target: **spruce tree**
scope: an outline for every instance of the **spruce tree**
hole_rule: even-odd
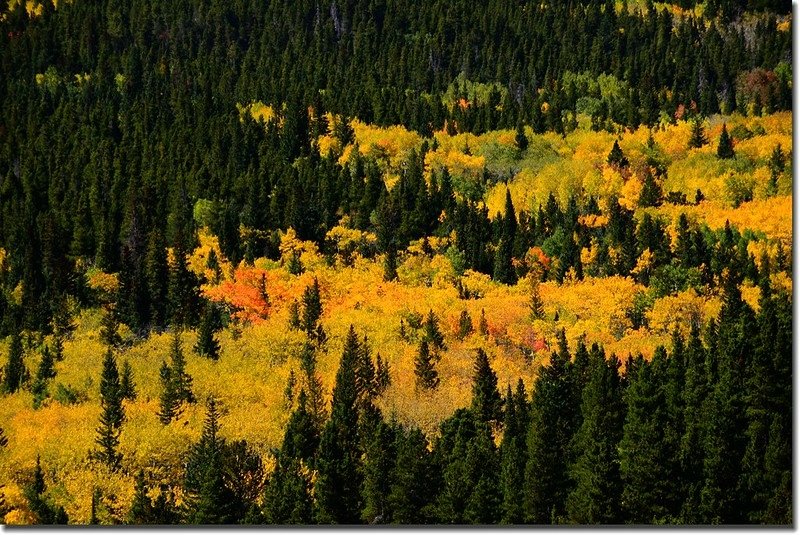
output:
[[[207,402],[206,418],[200,440],[190,448],[185,467],[184,488],[186,493],[185,510],[185,522],[192,524],[225,524],[234,523],[237,519],[233,516],[234,496],[224,481],[225,465],[224,461],[226,442],[219,435],[219,415],[215,399],[211,396]]]
[[[96,430],[98,435],[95,441],[99,449],[95,450],[94,457],[113,469],[119,469],[122,456],[118,451],[120,430],[124,419],[119,374],[115,358],[110,347],[106,353],[103,363],[103,367],[100,384],[100,402],[101,408],[100,425]]]
[[[36,519],[36,524],[45,525],[66,525],[68,522],[68,516],[62,506],[56,506],[51,502],[45,498],[44,494],[46,490],[46,486],[40,460],[40,456],[37,454],[35,469],[32,482],[24,486],[23,490],[23,494],[28,503],[28,507]]]
[[[512,265],[513,246],[516,235],[517,223],[514,207],[511,198],[510,191],[506,189],[505,213],[502,220],[502,231],[495,255],[493,279],[504,284],[512,284],[516,282],[516,273]]]
[[[526,151],[529,145],[529,142],[524,130],[524,126],[521,120],[517,124],[515,136],[515,143],[516,147],[520,154]]]
[[[482,348],[478,348],[476,352],[475,363],[473,369],[472,400],[471,409],[477,418],[481,421],[488,423],[493,423],[501,420],[503,403],[497,387],[497,375],[491,367],[486,353]]]
[[[549,364],[541,369],[533,388],[531,422],[527,439],[528,459],[525,476],[526,482],[524,500],[526,522],[541,524],[560,522],[565,514],[566,499],[571,489],[569,480],[570,446],[578,421],[579,412],[570,371],[570,356],[565,343],[561,343],[561,351],[552,353]],[[564,339],[563,330],[559,336]]]
[[[322,314],[322,305],[318,280],[315,276],[314,282],[305,289],[302,297],[303,309],[301,321],[302,328],[306,331],[307,334],[312,335],[316,330]]]
[[[485,316],[485,311],[482,307],[478,327],[478,333],[482,336],[488,335],[488,323]]]
[[[25,374],[25,368],[23,360],[23,349],[20,335],[17,331],[13,331],[11,335],[7,364],[4,369],[4,391],[7,393],[13,393],[20,389]]]
[[[381,357],[379,352],[376,357],[375,389],[376,395],[380,396],[391,383],[391,374],[389,362]]]
[[[705,135],[703,124],[702,120],[698,117],[692,121],[690,138],[688,144],[688,148],[699,148],[706,144],[708,141]]]
[[[207,302],[198,332],[198,338],[194,349],[197,354],[213,360],[219,359],[220,346],[218,341],[215,337],[218,322],[216,308],[211,302]]]
[[[459,323],[458,338],[462,340],[469,336],[473,331],[472,319],[467,311],[463,310],[459,317]]]
[[[622,169],[628,167],[629,163],[622,150],[619,145],[618,140],[615,140],[614,144],[607,158],[607,163],[612,166]]]
[[[387,498],[387,509],[384,521],[399,524],[424,524],[434,521],[432,507],[436,489],[434,473],[434,464],[426,437],[417,427],[407,428],[398,428],[395,433],[395,462],[391,472],[389,496]]]
[[[733,139],[728,133],[726,124],[724,122],[718,143],[717,152],[717,157],[720,159],[731,159],[735,157],[735,154],[733,146]]]
[[[529,306],[531,314],[531,318],[534,320],[539,320],[544,319],[545,314],[543,301],[541,297],[539,275],[538,270],[533,270],[529,276],[530,286],[530,293]]]
[[[147,487],[145,481],[144,471],[141,468],[137,473],[134,484],[134,497],[130,508],[125,518],[125,523],[132,525],[144,525],[153,523],[154,517],[153,505],[151,500],[147,494]]]
[[[121,337],[118,332],[119,327],[119,323],[115,309],[112,307],[105,307],[104,309],[100,333],[100,340],[106,345],[111,348],[115,348],[120,346],[122,341]]]
[[[501,524],[521,524],[524,520],[523,497],[525,481],[525,472],[527,460],[527,437],[530,414],[530,406],[524,384],[521,377],[513,394],[509,384],[505,404],[503,437],[500,447],[500,471],[502,499],[501,508]]]
[[[358,427],[358,390],[356,382],[356,365],[361,349],[355,329],[351,326],[346,338],[332,396],[331,416],[322,433],[317,461],[317,466],[319,473],[315,488],[317,503],[315,514],[317,522],[324,524],[354,524],[359,522],[361,510],[360,493],[362,478],[360,472],[361,449],[359,444]]]
[[[53,356],[48,347],[46,345],[43,350],[39,366],[37,370],[36,377],[31,389],[34,396],[34,409],[39,408],[42,402],[47,396],[47,383],[56,376]]]
[[[427,340],[423,339],[420,344],[415,361],[415,365],[416,387],[429,390],[435,389],[439,383],[438,373],[434,367],[433,360]]]
[[[624,410],[620,380],[618,373],[619,362],[614,355],[607,361],[603,350],[593,347],[590,358],[589,371],[589,380],[582,396],[582,424],[576,435],[574,448],[579,455],[569,470],[575,485],[567,500],[567,511],[570,522],[581,524],[616,524],[622,521],[621,501],[622,487],[619,470],[619,455],[618,446],[622,433]]]
[[[679,496],[676,490],[678,473],[666,434],[669,424],[669,416],[665,394],[667,355],[663,347],[659,347],[650,363],[645,362],[638,368],[626,391],[627,412],[622,439],[619,446],[621,478],[624,486],[622,496],[626,516],[629,521],[636,524],[674,522],[675,501]]]
[[[447,349],[446,345],[444,341],[444,337],[439,328],[438,318],[431,308],[423,325],[423,335],[422,339],[427,342],[434,351],[443,350]]]
[[[128,360],[123,361],[120,383],[120,393],[121,399],[126,399],[132,401],[136,399],[137,395],[132,369],[128,361]]]

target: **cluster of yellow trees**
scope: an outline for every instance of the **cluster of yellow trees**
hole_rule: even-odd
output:
[[[630,278],[616,277],[539,284],[544,313],[534,319],[531,309],[531,282],[524,278],[515,287],[493,283],[487,275],[467,271],[459,280],[478,298],[461,300],[455,285],[458,275],[445,253],[449,238],[429,239],[434,255],[426,255],[416,243],[401,255],[397,281],[383,282],[382,258],[366,259],[358,255],[359,244],[374,243],[375,235],[340,226],[327,236],[347,258],[329,264],[313,243],[300,241],[291,229],[281,237],[282,260],[256,259],[253,266],[234,266],[222,256],[215,236],[201,231],[200,245],[189,258],[188,266],[209,281],[202,292],[231,311],[232,327],[218,333],[222,356],[215,362],[190,353],[197,335],[189,331],[182,335],[197,399],[213,394],[220,401],[222,434],[231,439],[244,438],[269,460],[270,449],[278,445],[290,412],[283,394],[290,372],[299,373],[298,355],[305,335],[289,328],[291,306],[315,277],[319,281],[323,306],[322,323],[329,339],[318,360],[318,372],[329,397],[346,333],[351,323],[390,366],[392,382],[379,402],[385,412],[434,434],[440,421],[469,403],[474,348],[485,348],[502,387],[522,377],[529,388],[540,364],[548,359],[558,329],[564,328],[572,348],[579,338],[603,343],[607,353],[651,355],[656,345],[667,344],[674,328],[687,332],[692,322],[704,322],[719,313],[720,299],[690,290],[660,298],[646,315],[650,326],[635,329],[626,313],[643,287]],[[578,130],[563,136],[527,133],[531,145],[522,158],[515,155],[514,132],[498,131],[479,136],[436,133],[436,147],[426,157],[426,172],[445,167],[462,179],[478,179],[483,168],[515,162],[509,187],[516,207],[533,208],[553,193],[562,201],[579,190],[604,198],[617,194],[635,204],[636,192],[605,161],[615,138],[632,163],[646,158],[650,134],[668,165],[664,191],[703,192],[706,200],[697,205],[648,208],[674,222],[681,211],[718,229],[728,220],[742,230],[749,229],[791,243],[791,172],[780,180],[777,196],[765,196],[766,163],[776,143],[791,154],[791,116],[788,112],[765,117],[727,117],[729,131],[738,125],[763,133],[736,143],[738,158],[751,163],[743,170],[715,158],[715,141],[723,122],[716,118],[705,126],[710,143],[699,149],[687,149],[689,126],[685,123],[615,135]],[[56,363],[56,383],[75,393],[75,404],[51,399],[34,411],[31,392],[23,391],[1,398],[0,423],[10,441],[0,456],[0,479],[10,511],[6,523],[30,522],[19,482],[29,476],[40,454],[50,494],[75,522],[89,521],[92,489],[101,489],[100,519],[125,511],[133,498],[133,476],[140,466],[156,478],[179,480],[182,454],[201,432],[202,405],[188,407],[177,420],[164,427],[158,420],[159,367],[168,357],[170,333],[155,334],[121,352],[119,359],[130,362],[139,397],[126,403],[126,419],[121,436],[124,473],[112,473],[89,460],[99,414],[99,383],[104,347],[100,340],[101,312],[86,309],[77,317],[75,335],[64,344],[64,360]],[[388,174],[397,173],[402,161],[423,142],[420,137],[399,127],[379,128],[353,121],[356,143],[345,148],[344,160],[353,148],[380,158]],[[430,310],[435,311],[448,346],[437,366],[441,385],[431,393],[419,393],[415,387],[414,364],[419,334],[411,325]],[[724,181],[732,173],[746,174],[755,184],[755,199],[734,209],[726,197]],[[89,282],[93,288],[112,293],[117,285],[115,276],[92,270]],[[498,185],[485,198],[492,214],[502,211],[506,186]],[[26,346],[25,366],[34,371],[39,359],[36,336]],[[214,249],[222,273],[206,272],[206,258]],[[241,111],[271,118],[272,109],[252,104]],[[289,274],[287,263],[298,256],[305,271],[300,275]],[[460,321],[465,311],[473,323],[473,332],[463,335]],[[746,301],[757,305],[758,288],[744,287]],[[754,242],[752,251],[759,260],[762,250],[774,257],[777,252]],[[330,148],[336,139],[323,135],[318,146]],[[791,289],[791,279],[780,275],[778,283]],[[7,341],[1,342],[0,353],[6,361]],[[601,216],[590,224],[606,224]],[[590,262],[591,250],[582,252]]]

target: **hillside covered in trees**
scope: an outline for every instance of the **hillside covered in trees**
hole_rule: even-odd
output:
[[[792,524],[792,25],[790,3],[766,0],[626,1],[264,1],[10,0],[0,7],[0,521],[9,524]]]

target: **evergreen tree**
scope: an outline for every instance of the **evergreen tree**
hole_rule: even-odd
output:
[[[667,355],[663,347],[659,347],[650,363],[642,363],[629,383],[626,393],[627,410],[622,439],[619,446],[620,470],[623,485],[622,500],[625,505],[626,516],[631,523],[645,523],[674,522],[675,502],[679,495],[676,488],[678,471],[666,436],[669,425],[669,417],[665,395]]]
[[[444,337],[439,328],[438,319],[437,315],[430,309],[423,325],[423,335],[422,339],[427,342],[434,351],[442,350],[446,350],[447,347],[444,341]]]
[[[361,510],[360,492],[362,480],[360,468],[361,449],[359,444],[357,399],[358,395],[356,380],[356,364],[361,349],[355,329],[351,326],[346,339],[332,395],[331,416],[322,433],[317,461],[317,466],[319,473],[315,488],[315,495],[317,499],[316,519],[318,523],[354,524],[359,522]]]
[[[615,140],[614,144],[607,158],[607,163],[612,166],[616,167],[619,169],[627,168],[629,165],[629,161],[625,156],[617,140]]]
[[[101,407],[100,426],[97,430],[98,435],[95,441],[99,449],[94,451],[94,457],[113,469],[119,469],[122,456],[118,451],[120,430],[124,419],[120,380],[116,360],[110,347],[106,353],[103,363],[103,367],[100,384],[100,403]]]
[[[68,522],[68,516],[62,506],[56,506],[46,499],[44,495],[46,488],[43,471],[41,466],[40,457],[37,453],[36,466],[33,477],[33,482],[23,487],[23,494],[28,502],[28,506],[30,510],[36,518],[36,523],[42,525],[66,525]]]
[[[475,416],[481,421],[488,423],[497,422],[501,420],[503,403],[497,387],[497,375],[491,367],[487,355],[483,349],[479,348],[476,353],[475,363],[473,369],[472,402],[471,409]]]
[[[417,388],[432,390],[438,386],[439,382],[438,372],[434,369],[433,357],[431,354],[427,340],[423,339],[420,344],[415,361],[415,368],[416,384]]]
[[[302,297],[303,309],[301,321],[302,328],[306,331],[307,334],[312,335],[316,330],[322,314],[322,305],[318,280],[315,276],[313,283],[305,289]]]
[[[131,401],[135,400],[137,396],[136,389],[133,377],[133,373],[129,361],[123,361],[120,383],[120,395],[121,399],[126,399]]]
[[[544,319],[545,314],[543,301],[541,297],[540,288],[540,284],[538,270],[534,270],[529,276],[530,284],[530,295],[529,306],[531,313],[531,317],[533,320]]]
[[[376,357],[375,389],[376,395],[380,396],[391,383],[391,374],[389,362],[381,357],[379,352]]]
[[[54,378],[56,374],[54,367],[54,359],[47,345],[43,350],[39,366],[37,370],[36,377],[31,389],[34,396],[34,409],[39,408],[42,402],[47,396],[47,385],[48,381]]]
[[[100,340],[106,345],[111,348],[115,348],[120,346],[122,342],[121,337],[118,332],[119,327],[119,323],[115,309],[111,307],[105,307],[104,310],[100,332]]]
[[[688,145],[689,148],[699,148],[706,144],[708,141],[705,135],[702,119],[697,118],[692,121],[690,139]]]
[[[154,524],[154,514],[152,501],[147,494],[147,488],[145,480],[144,472],[141,468],[137,473],[134,485],[134,496],[133,501],[125,519],[125,524],[138,525]]]
[[[616,524],[622,521],[621,501],[622,483],[620,478],[618,445],[621,438],[624,413],[620,380],[618,373],[619,362],[614,355],[607,362],[604,352],[595,346],[590,354],[589,379],[582,396],[582,424],[576,435],[574,448],[578,453],[578,457],[570,470],[575,485],[567,500],[567,511],[571,522],[582,524]]]
[[[502,442],[500,446],[502,503],[501,508],[501,522],[505,524],[518,524],[524,522],[523,498],[525,479],[525,469],[527,461],[527,444],[526,439],[528,430],[530,414],[530,406],[522,379],[520,379],[513,394],[509,385],[505,403],[504,430]]]
[[[520,120],[517,124],[515,138],[515,144],[520,154],[526,151],[528,147],[529,143],[528,139],[525,133],[523,124]]]
[[[469,314],[466,310],[463,310],[459,317],[459,327],[458,336],[460,340],[463,340],[473,332],[472,320]]]
[[[218,423],[219,416],[215,398],[209,397],[207,404],[206,417],[200,441],[191,447],[185,467],[184,487],[186,492],[185,513],[185,522],[192,524],[227,524],[235,522],[233,507],[234,496],[224,481],[225,464],[224,460],[226,441],[218,435],[219,428]]]
[[[734,158],[735,154],[733,146],[733,139],[728,133],[726,124],[724,122],[718,143],[717,152],[717,157],[721,159],[730,159]]]
[[[211,302],[207,302],[198,332],[198,339],[194,349],[197,354],[208,358],[212,360],[218,360],[219,356],[220,346],[218,341],[215,337],[218,322],[216,308]]]
[[[506,189],[505,213],[502,220],[502,231],[495,255],[494,270],[493,279],[506,284],[512,284],[516,282],[516,274],[512,265],[513,246],[516,235],[517,223],[514,207],[511,198],[510,191]]]
[[[482,307],[481,311],[481,315],[479,321],[478,329],[478,333],[482,336],[486,336],[488,333],[488,323],[485,317],[485,311]]]
[[[435,497],[436,483],[433,459],[425,435],[417,428],[404,429],[399,427],[395,433],[395,463],[391,472],[389,494],[387,498],[387,509],[383,521],[398,524],[422,524],[434,521],[433,513],[431,505]]]
[[[552,353],[550,363],[541,369],[534,385],[531,408],[531,422],[527,439],[528,459],[525,476],[524,508],[527,522],[539,524],[559,523],[565,516],[566,499],[571,489],[568,475],[570,443],[577,428],[579,414],[570,369],[570,359],[562,331],[559,335],[563,341],[560,345],[560,351]]]

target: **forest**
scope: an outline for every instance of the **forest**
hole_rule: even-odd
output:
[[[0,7],[0,477],[0,524],[350,524],[793,525],[792,416],[793,181],[791,4],[775,0],[675,0],[466,1],[350,0],[279,2],[196,0],[9,0]]]

